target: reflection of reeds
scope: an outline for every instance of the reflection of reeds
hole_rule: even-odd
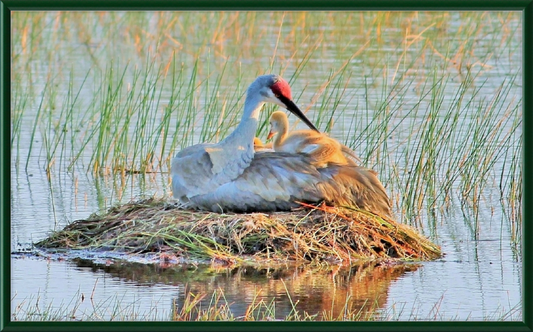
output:
[[[81,164],[89,172],[106,175],[156,172],[167,173],[172,155],[183,147],[199,142],[220,140],[237,124],[242,106],[244,89],[257,75],[269,70],[280,73],[290,80],[296,102],[319,127],[355,150],[367,166],[376,170],[391,195],[400,218],[420,228],[426,218],[434,234],[437,216],[458,200],[464,211],[473,238],[480,232],[479,211],[487,188],[498,187],[515,244],[520,244],[521,224],[522,142],[521,125],[520,67],[515,54],[521,54],[520,14],[510,12],[364,12],[186,12],[97,12],[14,12],[13,16],[12,51],[12,154],[17,163],[36,164],[44,157],[49,176]],[[267,119],[272,108],[262,114],[258,135],[265,135]]]
[[[293,265],[229,267],[221,267],[217,265],[194,265],[180,264],[168,266],[131,263],[118,261],[113,264],[96,264],[86,260],[76,260],[78,266],[101,270],[112,276],[128,282],[145,285],[178,285],[171,301],[171,319],[180,321],[223,320],[255,321],[272,320],[380,320],[379,310],[384,309],[390,284],[406,273],[418,270],[419,265],[411,263],[367,262],[345,267],[326,264],[312,265]],[[94,305],[94,295],[98,292],[99,285],[97,280],[90,294],[81,294]],[[105,319],[104,310],[100,310],[101,305],[95,305],[93,310],[101,314],[101,319]],[[80,310],[71,310],[71,317],[80,316]],[[161,313],[169,306],[166,301],[164,308],[160,308]]]
[[[103,300],[96,300],[92,298],[99,286],[95,283],[92,294],[77,292],[69,302],[59,304],[48,302],[37,293],[35,297],[19,300],[16,295],[11,299],[18,302],[11,316],[11,321],[170,321],[363,321],[396,321],[400,319],[432,321],[455,320],[466,320],[447,315],[439,310],[444,295],[435,303],[424,303],[416,302],[408,307],[403,303],[393,303],[383,309],[387,285],[403,273],[402,265],[389,267],[372,267],[345,269],[333,276],[333,281],[340,276],[350,279],[344,293],[339,296],[331,308],[325,299],[320,299],[320,305],[313,306],[313,293],[295,293],[306,289],[298,289],[287,280],[268,278],[267,290],[254,288],[247,289],[246,283],[257,285],[257,279],[245,280],[230,287],[216,287],[212,290],[204,289],[206,284],[197,275],[203,275],[213,280],[213,272],[209,269],[194,269],[190,271],[191,280],[182,296],[175,298],[168,312],[168,304],[157,301],[141,312],[135,302],[126,304],[123,297],[115,295]],[[521,303],[511,307],[500,307],[492,312],[485,313],[481,320],[492,321],[522,321]],[[330,278],[321,278],[317,271],[308,271],[313,281],[318,281],[318,288],[322,282],[333,282]],[[172,268],[161,271],[150,271],[146,274],[149,283],[160,273],[172,272]],[[292,306],[282,307],[276,297],[291,297]],[[304,278],[298,278],[298,274],[307,270],[293,271],[293,276],[296,280],[309,285],[309,281]],[[239,306],[238,310],[235,306],[238,296],[247,296]],[[434,308],[425,316],[421,316],[420,311],[427,312],[427,306]],[[169,284],[178,278],[177,273],[172,273]],[[243,268],[236,272],[232,270],[227,273],[243,274]],[[141,269],[151,269],[148,265],[140,264]],[[220,273],[214,280],[224,279]],[[358,290],[369,294],[357,294]],[[138,275],[143,273],[137,270],[134,274]]]
[[[348,263],[352,261],[382,258],[394,258],[410,260],[429,260],[441,257],[441,249],[406,225],[399,224],[392,220],[382,218],[361,210],[333,209],[302,210],[297,212],[265,214],[261,213],[243,214],[222,214],[190,211],[173,208],[163,200],[150,199],[118,206],[101,215],[93,214],[89,219],[76,221],[36,245],[51,248],[55,247],[101,249],[140,253],[154,251],[190,258],[208,258],[228,264],[246,261],[294,261],[302,260],[340,262]]]

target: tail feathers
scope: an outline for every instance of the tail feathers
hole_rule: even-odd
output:
[[[377,173],[370,169],[358,166],[345,166],[341,167],[331,167],[327,170],[335,170],[331,175],[331,181],[328,181],[320,183],[320,189],[324,195],[325,201],[334,205],[339,205],[350,206],[366,210],[382,216],[392,217],[391,206],[390,200],[383,186],[377,177]]]

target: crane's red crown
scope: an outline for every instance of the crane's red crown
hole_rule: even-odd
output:
[[[290,100],[292,100],[292,96],[290,87],[288,83],[283,78],[279,77],[278,79],[271,87],[272,92],[277,96],[282,96]]]

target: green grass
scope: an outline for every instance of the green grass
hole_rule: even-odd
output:
[[[366,165],[376,170],[391,195],[400,219],[423,229],[441,205],[448,206],[455,199],[473,212],[472,236],[478,233],[478,209],[486,189],[497,186],[504,206],[513,207],[514,213],[508,214],[514,229],[520,229],[521,175],[521,99],[520,44],[519,15],[510,12],[418,13],[371,12],[365,13],[292,12],[282,13],[215,12],[174,14],[169,12],[59,13],[19,12],[13,16],[13,68],[12,151],[17,167],[26,167],[42,157],[49,176],[65,170],[73,173],[76,165],[83,165],[86,171],[101,175],[156,172],[167,173],[172,155],[184,147],[201,142],[215,142],[226,136],[239,122],[246,87],[257,75],[271,71],[283,74],[291,83],[295,100],[316,125],[355,150]],[[257,136],[265,136],[269,113],[275,108],[268,105],[262,114]],[[313,29],[319,23],[329,29]],[[43,142],[38,150],[35,145],[36,140]]]

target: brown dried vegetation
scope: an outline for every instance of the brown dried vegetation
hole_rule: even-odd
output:
[[[360,260],[378,259],[431,260],[442,256],[440,248],[412,228],[387,218],[383,218],[362,210],[355,210],[343,208],[302,206],[299,210],[288,212],[237,214],[231,213],[223,214],[185,210],[178,208],[162,199],[153,198],[113,207],[103,214],[93,214],[88,219],[75,221],[46,239],[37,243],[37,247],[104,250],[134,253],[159,252],[189,259],[208,259],[231,265],[247,261],[258,262],[310,261],[348,264]]]

